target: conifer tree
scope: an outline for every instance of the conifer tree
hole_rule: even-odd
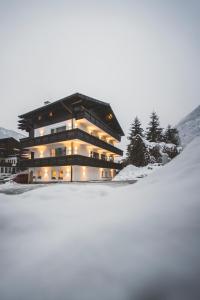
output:
[[[128,139],[130,140],[138,134],[141,136],[143,136],[143,131],[144,131],[141,126],[141,123],[137,116],[136,116],[133,123],[132,123],[129,136]]]
[[[150,117],[151,121],[150,119],[149,126],[147,127],[146,136],[147,140],[151,142],[158,142],[162,141],[162,128],[160,128],[160,124],[158,114],[157,116],[156,112],[152,112],[151,116]]]
[[[165,129],[164,137],[164,141],[167,143],[171,143],[176,145],[177,147],[180,143],[180,140],[178,130],[175,128],[171,127],[171,125],[168,125],[166,131]]]
[[[132,164],[138,167],[146,166],[149,162],[150,160],[150,156],[147,148],[142,138],[138,133],[137,135],[133,137],[129,145],[128,146],[127,153],[127,157],[128,163]]]

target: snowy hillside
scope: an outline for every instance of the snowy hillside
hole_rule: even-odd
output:
[[[200,138],[197,138],[178,156],[169,163],[152,174],[135,184],[130,185],[102,184],[59,184],[46,186],[20,195],[0,195],[0,300],[39,300],[103,300],[195,300],[200,299],[200,287],[199,283],[200,265],[200,223],[199,219],[200,211]]]
[[[176,126],[179,131],[180,136],[183,147],[193,140],[196,136],[200,136],[200,105],[195,109],[188,115],[182,120],[181,119],[180,123]]]
[[[2,127],[0,127],[0,139],[5,138],[12,137],[16,139],[17,140],[21,139],[21,138],[25,137],[25,136],[21,134],[16,132],[16,131],[6,129]]]
[[[113,181],[120,181],[133,180],[137,180],[141,178],[143,178],[147,176],[156,170],[161,167],[157,164],[150,164],[144,167],[137,167],[133,165],[128,165],[121,170],[113,179]]]

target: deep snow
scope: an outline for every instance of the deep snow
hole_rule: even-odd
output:
[[[192,141],[195,137],[200,136],[200,105],[190,113],[178,123],[177,128],[178,129],[181,140],[182,145],[185,146]]]
[[[110,186],[94,184],[80,184],[52,185],[38,189],[19,195],[6,195],[0,194],[0,300],[9,300],[127,300],[143,299],[162,300],[186,300],[200,299],[199,277],[200,273],[200,170],[200,138],[196,138],[179,156],[163,167],[134,185],[122,186]]]
[[[158,165],[159,164],[150,164],[144,167],[137,167],[133,165],[128,165],[121,170],[113,179],[113,181],[119,181],[134,180],[138,180],[147,176],[162,166]]]

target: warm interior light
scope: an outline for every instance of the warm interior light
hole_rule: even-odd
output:
[[[44,178],[47,178],[48,176],[48,169],[46,168],[45,167]]]
[[[40,136],[43,136],[44,134],[44,128],[40,128],[39,131]]]
[[[74,154],[77,154],[78,148],[78,146],[75,146],[74,149]]]
[[[49,116],[52,117],[53,116],[53,112],[49,112]]]
[[[87,175],[86,174],[86,169],[83,165],[82,169],[83,171],[83,176]]]
[[[110,112],[106,117],[107,120],[112,120],[113,116]]]

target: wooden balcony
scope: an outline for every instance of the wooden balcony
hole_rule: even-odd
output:
[[[32,138],[28,137],[29,138],[24,138],[20,140],[22,148],[26,148],[36,146],[49,144],[63,141],[67,141],[71,140],[78,139],[87,143],[109,151],[116,154],[121,156],[123,155],[123,151],[112,145],[96,137],[91,135],[84,131],[80,129],[76,128],[76,129],[67,130],[62,132],[51,134],[46,135]]]
[[[116,132],[106,125],[105,122],[101,121],[95,114],[90,111],[86,109],[83,110],[85,111],[80,112],[76,115],[76,119],[80,119],[84,118],[88,120],[90,122],[98,127],[107,133],[111,136],[115,138],[116,140],[121,141],[121,136]]]
[[[33,159],[28,159],[20,160],[20,168],[40,167],[55,166],[65,166],[72,165],[87,166],[103,168],[120,169],[118,170],[122,169],[122,165],[120,163],[116,163],[111,161],[102,160],[94,158],[84,156],[80,155],[66,155],[68,156],[49,157]]]

